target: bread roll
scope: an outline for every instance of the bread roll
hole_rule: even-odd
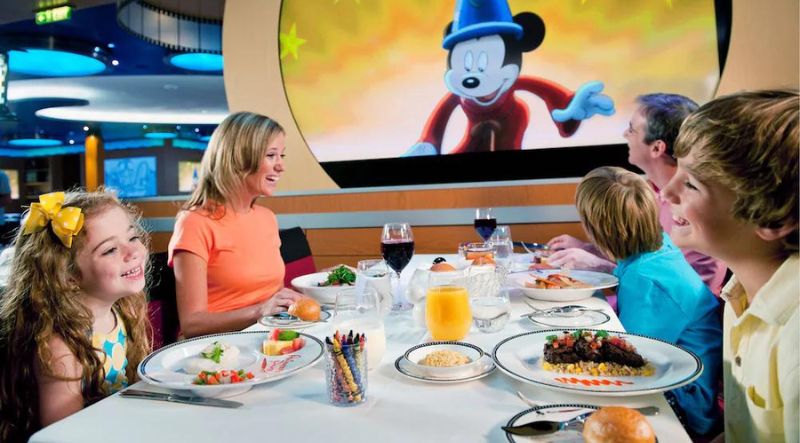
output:
[[[431,266],[430,270],[433,272],[445,272],[454,271],[457,269],[448,263],[444,262],[439,262],[441,263],[436,263]]]
[[[583,433],[584,440],[588,443],[655,443],[655,433],[646,418],[639,412],[633,409],[619,406],[609,406],[602,408],[590,416],[585,423]]]
[[[320,319],[321,307],[317,301],[309,297],[302,297],[288,308],[288,313],[305,321],[317,321]]]

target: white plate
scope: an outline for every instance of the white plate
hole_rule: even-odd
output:
[[[518,288],[529,298],[547,301],[561,302],[582,300],[591,297],[596,290],[613,287],[618,285],[618,278],[612,275],[598,272],[581,270],[544,270],[540,271],[535,271],[515,272],[508,275],[507,280],[508,285],[512,287]],[[590,288],[570,289],[542,289],[525,287],[525,283],[534,281],[534,276],[544,277],[556,273],[562,273],[590,285]]]
[[[411,348],[405,352],[404,356],[414,373],[423,375],[429,378],[446,380],[467,378],[472,376],[479,372],[479,363],[485,354],[482,349],[474,345],[467,343],[455,341],[437,341],[418,345]],[[442,350],[446,350],[458,352],[464,355],[470,359],[470,363],[463,365],[451,367],[435,367],[422,365],[417,363],[430,353]]]
[[[515,426],[538,420],[565,421],[584,413],[599,409],[599,406],[580,404],[557,404],[553,405],[534,407],[519,413],[509,420],[506,426]],[[513,443],[518,442],[583,442],[582,431],[568,430],[537,436],[522,436],[506,433],[508,441]]]
[[[416,372],[416,368],[403,356],[398,357],[395,363],[395,368],[398,372],[407,377],[416,380],[430,383],[447,384],[460,383],[480,379],[492,373],[496,367],[491,358],[487,355],[478,362],[473,373],[461,378],[434,378],[422,373]]]
[[[259,331],[214,334],[185,340],[162,348],[149,355],[139,364],[138,371],[139,377],[145,382],[164,388],[179,390],[190,390],[196,395],[207,397],[225,397],[245,392],[255,385],[278,380],[288,377],[311,367],[321,359],[323,350],[322,342],[315,337],[305,334],[300,334],[306,341],[306,345],[295,353],[279,356],[267,356],[261,353],[262,343],[268,336],[269,332]],[[234,367],[225,369],[243,369],[254,374],[255,378],[241,383],[218,385],[196,385],[191,383],[197,374],[188,372],[185,369],[189,360],[200,356],[200,352],[208,345],[217,341],[239,347],[238,364]]]
[[[609,321],[610,317],[605,312],[587,310],[582,312],[577,316],[545,315],[538,315],[532,314],[526,317],[533,323],[549,327],[566,328],[577,328],[601,325]]]
[[[623,332],[607,331],[612,335],[619,335],[636,347],[638,353],[655,368],[655,374],[651,376],[628,376],[620,377],[565,374],[544,370],[541,366],[543,358],[543,350],[547,335],[557,335],[570,329],[551,329],[520,334],[501,340],[492,351],[496,365],[509,376],[524,382],[560,391],[577,392],[588,395],[623,396],[641,395],[661,392],[674,389],[692,382],[699,377],[703,370],[702,362],[695,354],[676,345],[655,338]],[[584,329],[588,331],[598,331],[595,329]]]
[[[320,320],[316,321],[304,321],[285,312],[261,317],[257,322],[269,328],[275,327],[285,330],[300,330],[321,323],[327,322],[331,317],[331,313],[327,310],[321,310],[320,315]]]
[[[297,277],[291,281],[291,285],[299,291],[315,299],[321,304],[334,305],[336,300],[336,295],[341,291],[348,288],[354,288],[354,285],[332,286],[319,286],[320,283],[327,281],[329,272],[320,272]]]

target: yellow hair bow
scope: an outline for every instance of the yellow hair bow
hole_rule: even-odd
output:
[[[74,207],[62,207],[65,197],[64,192],[55,192],[39,195],[39,203],[35,203],[31,204],[28,215],[24,223],[23,230],[23,235],[28,235],[43,230],[49,222],[53,232],[67,248],[71,248],[73,237],[79,233],[83,225],[84,217],[80,208]]]

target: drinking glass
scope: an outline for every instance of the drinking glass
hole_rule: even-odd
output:
[[[488,241],[489,237],[491,236],[497,225],[497,222],[493,212],[492,208],[478,208],[476,210],[474,222],[474,227],[478,234],[484,241]]]
[[[510,303],[508,295],[508,289],[503,289],[494,296],[478,297],[471,298],[471,307],[473,318],[473,322],[479,331],[487,333],[496,332],[502,330],[508,322],[510,318]]]
[[[367,259],[358,261],[357,265],[356,280],[355,285],[357,289],[368,287],[373,288],[377,293],[381,307],[381,315],[385,314],[391,309],[392,301],[391,272],[383,259]]]
[[[513,261],[513,244],[510,233],[510,227],[507,225],[498,225],[488,241],[491,243],[494,254],[494,259],[497,265],[502,268],[502,271],[508,272]]]
[[[381,240],[381,249],[384,259],[390,268],[395,271],[396,279],[392,309],[393,312],[410,310],[412,307],[401,290],[399,283],[400,274],[412,258],[414,251],[414,238],[409,223],[386,223],[383,228]]]
[[[469,297],[463,272],[457,272],[437,273],[432,271],[429,275],[425,313],[426,323],[433,340],[461,340],[466,336],[470,328],[472,317],[470,309]]]
[[[367,287],[363,288],[350,288],[342,290],[337,295],[332,322],[333,328],[346,335],[349,331],[366,335],[367,365],[369,370],[376,368],[380,363],[385,352],[386,346],[385,330],[381,317],[381,307],[377,292],[372,288]]]

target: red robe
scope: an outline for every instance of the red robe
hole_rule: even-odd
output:
[[[508,91],[491,106],[481,106],[470,99],[466,99],[450,93],[439,102],[427,121],[419,142],[432,143],[440,153],[444,132],[451,115],[457,106],[461,106],[468,119],[467,132],[451,153],[484,152],[521,149],[522,140],[529,121],[529,112],[527,104],[515,96],[515,92],[519,90],[530,92],[541,98],[545,103],[549,111],[566,108],[575,94],[557,83],[534,77],[520,77]],[[580,124],[579,120],[569,120],[562,123],[554,121],[562,137],[569,137],[575,132]]]

